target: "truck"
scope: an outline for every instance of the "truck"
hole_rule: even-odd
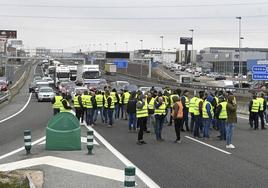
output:
[[[192,75],[181,74],[180,76],[179,74],[179,79],[177,81],[178,83],[185,84],[190,84],[192,81],[193,80]]]
[[[56,82],[56,86],[61,82],[65,81],[69,81],[70,75],[70,70],[68,66],[60,65],[62,66],[57,66],[56,69],[56,76],[55,80]]]
[[[99,67],[99,65],[79,65],[77,68],[77,73],[76,84],[79,85],[84,85],[84,84],[88,85],[92,84],[92,85],[100,82],[101,74]]]
[[[110,63],[106,63],[104,68],[105,72],[105,74],[110,75],[116,75],[116,73],[117,69],[116,64]]]
[[[71,81],[75,81],[77,77],[77,65],[70,65],[68,66],[70,70],[70,79]]]

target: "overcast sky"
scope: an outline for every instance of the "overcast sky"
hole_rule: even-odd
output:
[[[106,43],[109,43],[109,50],[114,50],[115,41],[117,45],[117,50],[125,50],[125,42],[128,41],[128,48],[131,50],[140,48],[140,40],[143,39],[143,49],[161,48],[161,41],[160,36],[164,35],[164,49],[184,48],[179,43],[179,37],[184,37],[191,36],[189,29],[194,29],[194,48],[199,50],[206,47],[219,46],[238,46],[238,21],[235,17],[242,16],[242,35],[244,39],[242,43],[242,47],[268,47],[268,0],[227,0],[223,1],[201,0],[71,0],[0,0],[0,29],[13,29],[18,30],[18,38],[23,40],[26,47],[37,47],[62,48],[66,51],[76,50],[80,48],[84,49],[93,49],[93,44],[95,44],[94,50],[106,49]]]

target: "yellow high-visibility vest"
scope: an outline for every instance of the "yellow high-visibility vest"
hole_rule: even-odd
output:
[[[104,107],[107,108],[108,108],[108,99],[111,98],[111,105],[109,109],[114,109],[115,107],[115,105],[113,101],[113,97],[111,96],[106,97],[104,94],[104,100],[105,102]]]
[[[221,111],[219,115],[219,119],[227,119],[228,115],[227,117],[227,102],[225,101],[221,102],[220,104],[222,107]]]
[[[194,113],[195,106],[195,102],[197,98],[198,97],[195,97],[191,98],[191,99],[189,103],[189,111],[190,113]]]
[[[260,111],[263,111],[264,109],[264,99],[260,97],[261,98],[257,98],[258,102],[259,100],[260,106]]]
[[[93,109],[93,105],[91,101],[92,96],[90,95],[85,95],[85,108],[91,109],[92,107]]]
[[[214,113],[213,110],[211,103],[206,100],[203,104],[202,109],[202,117],[205,118],[209,118],[209,115],[208,115],[206,107],[208,103],[210,106],[210,112],[213,118]]]
[[[162,105],[161,105],[157,108],[155,108],[155,115],[166,115],[166,105],[163,101]]]
[[[251,100],[253,101],[251,109],[251,112],[259,112],[260,104],[258,100],[256,99]]]
[[[130,93],[129,92],[125,92],[124,94],[123,92],[124,98],[124,99],[123,103],[126,104],[128,103],[130,97]]]
[[[97,105],[98,108],[103,107],[103,95],[101,94],[97,94],[95,97]]]
[[[78,96],[74,96],[74,107],[77,108],[81,107],[79,103]]]
[[[154,110],[154,105],[155,99],[152,97],[150,101],[149,100],[148,109],[150,110]]]
[[[71,112],[71,109],[65,109],[63,105],[63,103],[60,108],[60,112]],[[66,101],[67,105],[70,106],[68,100],[64,99],[62,99],[61,102]]]
[[[60,101],[64,98],[61,96],[55,96],[55,103],[53,104],[53,108],[60,109],[61,105],[62,107],[62,102]]]
[[[136,108],[136,116],[137,118],[148,117],[148,108],[147,101],[145,101],[145,103],[142,109],[140,109]],[[139,101],[140,103],[142,102],[140,101]]]
[[[195,116],[201,115],[200,114],[199,107],[199,103],[203,100],[199,98],[196,98],[195,102],[194,111],[195,112],[193,112]]]
[[[117,102],[116,92],[112,92],[110,94],[113,98],[113,100],[116,104],[118,101]]]

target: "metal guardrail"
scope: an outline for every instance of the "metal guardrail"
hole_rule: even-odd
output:
[[[250,90],[247,88],[233,88],[219,87],[204,85],[200,84],[186,83],[178,83],[177,80],[173,79],[174,80],[168,79],[166,80],[153,78],[149,78],[142,76],[139,75],[139,76],[122,73],[117,73],[117,74],[130,77],[144,81],[152,83],[159,84],[166,86],[173,87],[179,87],[183,89],[194,90],[199,90],[218,91],[222,90],[224,91],[228,91],[228,90],[233,92],[237,95],[243,97],[249,97],[251,94],[251,92],[260,92],[257,90]]]
[[[0,104],[8,100],[10,96],[10,93],[8,92],[6,93],[5,94],[0,96]]]

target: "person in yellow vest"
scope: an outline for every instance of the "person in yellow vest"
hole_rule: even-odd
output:
[[[181,139],[180,135],[181,127],[183,124],[183,119],[184,115],[183,112],[184,114],[183,108],[184,108],[182,103],[179,97],[178,96],[174,96],[173,99],[174,102],[173,107],[172,116],[174,120],[174,125],[176,134],[176,138],[175,143],[181,143]]]
[[[218,123],[219,128],[220,136],[219,135],[220,140],[226,140],[226,121],[228,117],[227,112],[227,101],[226,101],[224,96],[220,95],[222,96],[219,96],[219,103],[217,107],[215,116],[216,116]]]
[[[105,91],[104,100],[104,113],[105,123],[109,122],[108,123],[108,127],[112,127],[113,123],[113,114],[115,106],[114,103],[113,98],[110,94],[110,91],[108,90]]]
[[[250,120],[249,118],[250,126],[252,129],[253,127],[253,121],[254,123],[254,129],[257,130],[258,128],[258,115],[260,108],[260,104],[255,93],[254,93],[252,97],[252,99],[249,104]]]
[[[172,117],[170,105],[171,101],[170,103],[170,94],[168,89],[165,89],[163,95],[161,96],[165,99],[163,99],[165,103],[166,109],[166,111],[165,115],[166,113],[164,120],[164,124],[167,124],[168,126],[172,126]],[[168,122],[168,118],[169,116],[169,120]]]
[[[203,131],[203,137],[205,138],[209,138],[209,132],[213,117],[214,117],[214,112],[212,104],[213,98],[214,97],[210,95],[209,94],[204,102],[203,101],[202,114],[203,122],[204,126]]]
[[[266,101],[264,97],[264,93],[259,93],[259,97],[256,99],[259,101],[260,105],[259,113],[258,114],[260,118],[261,122],[261,129],[266,129],[265,126],[265,122],[264,118],[265,118],[266,105]]]
[[[60,108],[62,104],[61,102],[62,98],[62,96],[58,93],[60,92],[56,92],[56,96],[52,99],[51,103],[53,104],[53,111],[54,115],[55,115],[60,112]]]
[[[148,113],[148,105],[145,97],[142,93],[141,95],[139,95],[137,100],[138,100],[136,105],[136,109],[137,125],[140,129],[139,128],[138,139],[137,144],[139,145],[146,144],[146,143],[143,139],[143,133],[145,130],[146,125],[147,121]]]
[[[190,128],[190,132],[193,132],[194,124],[194,116],[195,102],[198,97],[196,94],[194,97],[190,99],[189,106],[189,112],[191,116]]]
[[[71,112],[72,110],[72,108],[69,103],[67,99],[67,97],[65,93],[62,93],[62,97],[63,97],[61,101],[60,112]]]
[[[93,103],[95,102],[93,97],[92,96],[91,92],[89,92],[88,95],[85,95],[85,100],[86,116],[86,124],[92,126],[94,126],[93,122],[93,118],[94,112]]]
[[[183,95],[181,98],[181,100],[183,107],[183,113],[184,117],[183,118],[183,122],[181,127],[181,131],[183,132],[185,131],[183,127],[184,127],[184,123],[185,125],[186,131],[189,131],[188,117],[189,113],[189,92],[188,90],[184,90]]]
[[[104,101],[104,96],[99,89],[96,93],[95,98],[96,104],[96,108],[94,114],[94,119],[93,117],[94,124],[97,120],[98,116],[99,113],[101,117],[101,121],[104,123],[103,111]]]
[[[124,116],[124,120],[127,120],[127,104],[130,97],[130,92],[129,94],[128,90],[125,89],[122,96],[122,101],[123,109],[124,113],[123,111],[125,118]]]
[[[148,112],[147,127],[149,130],[146,131],[154,132],[153,128],[154,129],[155,122],[154,119],[155,121],[154,116],[154,103],[155,99],[149,91],[147,94],[147,98],[146,98],[148,106]]]
[[[124,108],[122,98],[123,94],[123,90],[121,88],[119,92],[118,91],[119,103],[119,113],[117,118],[119,119],[120,116],[122,120],[123,119],[124,113]]]
[[[73,103],[75,110],[76,116],[80,123],[80,119],[82,116],[83,108],[83,104],[82,100],[81,93],[79,90],[78,93],[74,96]]]
[[[112,97],[115,104],[114,115],[115,113],[114,117],[115,119],[119,119],[119,103],[120,99],[118,94],[115,88],[114,88],[111,93],[110,93]]]
[[[81,123],[83,123],[85,118],[86,113],[85,102],[85,95],[88,95],[88,91],[84,91],[84,92],[81,96],[83,106],[81,119]]]
[[[202,125],[202,107],[204,95],[204,92],[202,91],[199,92],[199,97],[195,100],[194,111],[194,115],[195,121],[193,133],[194,137],[198,137],[199,139],[200,135],[200,134],[199,130]]]
[[[156,140],[159,141],[163,141],[162,134],[162,128],[163,128],[166,115],[166,104],[165,99],[160,91],[159,94],[157,98],[155,100],[155,122],[156,120],[155,130]]]

